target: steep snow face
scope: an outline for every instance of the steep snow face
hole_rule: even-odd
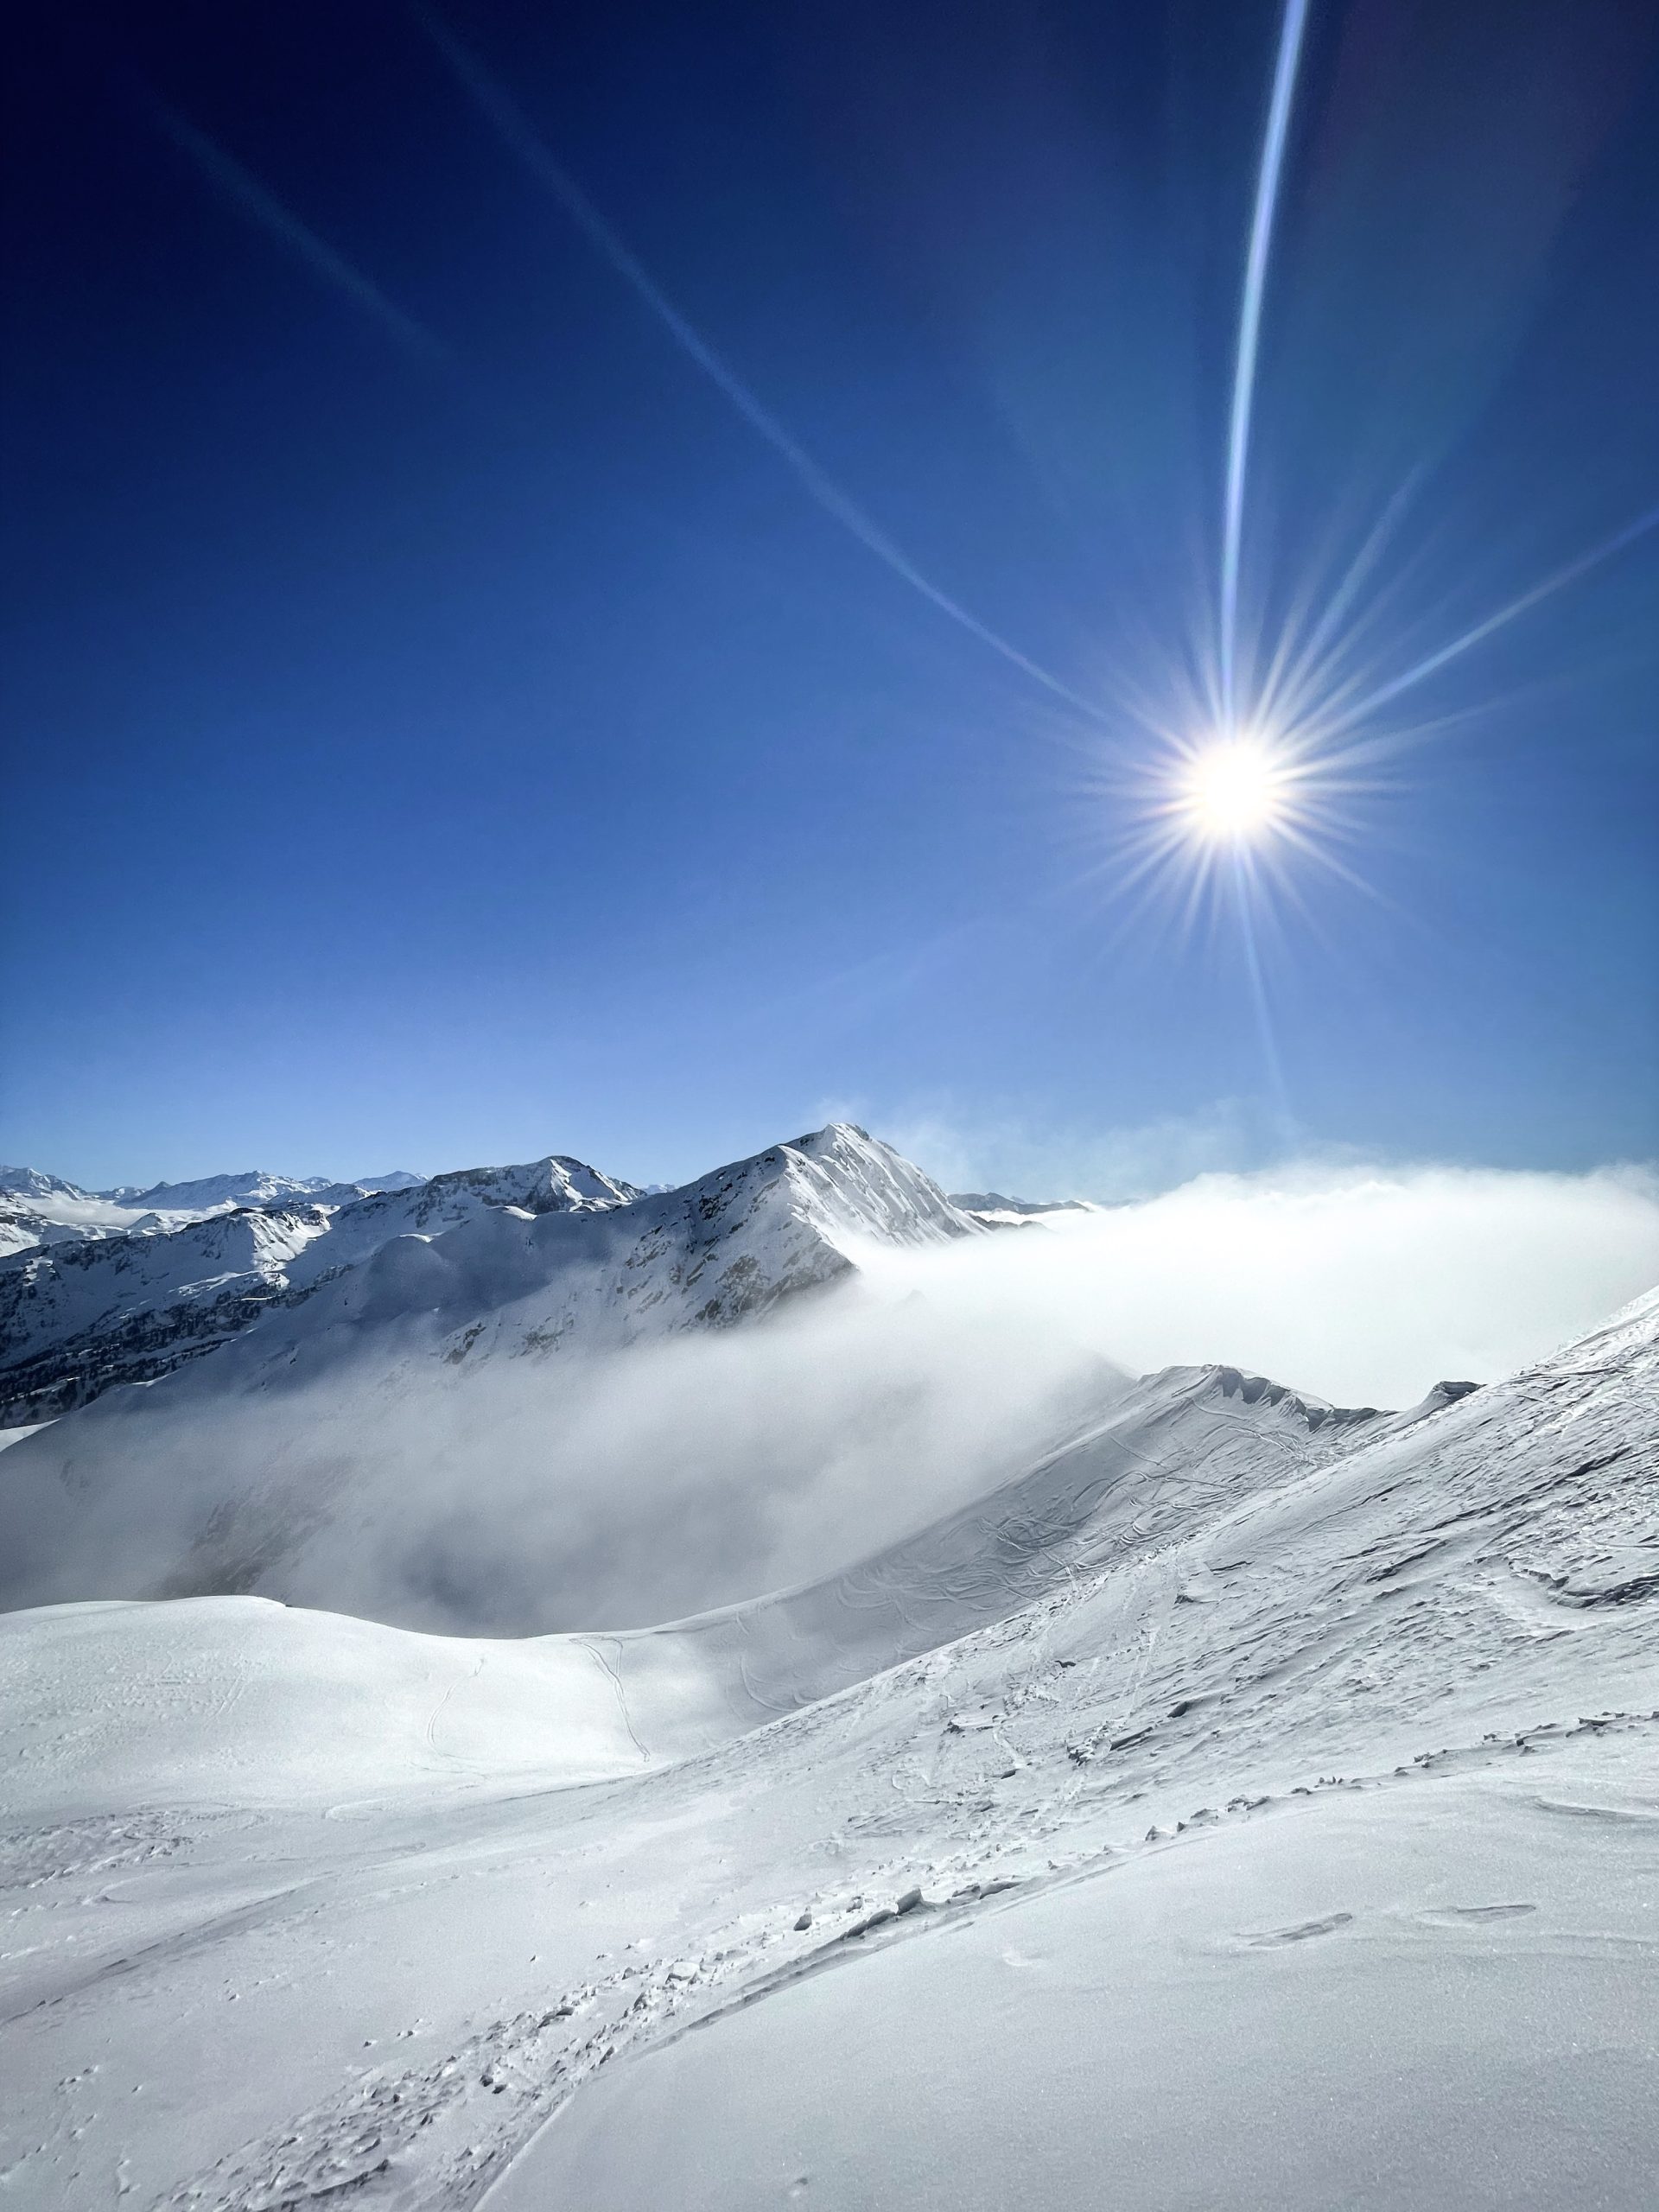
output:
[[[1653,1834],[1659,1800],[1659,1586],[1650,1526],[1659,1427],[1659,1300],[1648,1300],[1541,1366],[1407,1421],[1338,1420],[1225,1368],[1175,1371],[982,1506],[829,1584],[654,1632],[486,1643],[417,1637],[242,1599],[57,1609],[0,1622],[0,1876],[8,1916],[0,2033],[18,2201],[76,2203],[117,2189],[168,2210],[314,2203],[346,2193],[370,2211],[759,2212],[795,2197],[838,2211],[1024,2212],[1100,2202],[1286,2211],[1649,2202],[1659,2148],[1651,1983]]]
[[[911,1245],[925,1245],[976,1233],[976,1225],[921,1170],[857,1126],[836,1122],[745,1164],[763,1170],[782,1163],[792,1194],[815,1222],[824,1238],[845,1254],[855,1252],[860,1237],[866,1235]]]
[[[85,1405],[117,1382],[152,1381],[239,1333],[274,1301],[292,1305],[395,1236],[438,1234],[505,1205],[536,1212],[592,1210],[629,1203],[633,1191],[573,1159],[557,1156],[519,1166],[460,1171],[385,1193],[368,1193],[353,1185],[321,1185],[306,1204],[282,1205],[273,1192],[291,1179],[256,1176],[216,1178],[156,1190],[205,1207],[200,1219],[86,1200],[83,1212],[105,1207],[121,1226],[40,1228],[12,1248],[30,1255],[0,1275],[0,1425],[15,1424]],[[75,1237],[110,1238],[107,1248],[48,1254],[41,1248]],[[220,1195],[232,1183],[257,1192],[243,1205]],[[65,1210],[80,1202],[56,1198],[42,1201]]]
[[[462,1177],[443,1198],[474,1209],[458,1226],[436,1235],[386,1236],[387,1210],[425,1203],[433,1186],[342,1210],[282,1262],[285,1287],[242,1338],[143,1391],[109,1395],[15,1448],[0,1494],[0,1594],[10,1602],[238,1587],[286,1597],[324,1585],[334,1603],[345,1599],[355,1542],[331,1564],[339,1535],[395,1510],[411,1539],[432,1537],[461,1507],[436,1477],[453,1438],[489,1440],[507,1415],[549,1432],[536,1454],[543,1493],[559,1469],[559,1361],[753,1319],[804,1292],[846,1280],[872,1243],[925,1244],[983,1233],[917,1170],[861,1131],[839,1126],[772,1149],[659,1198],[612,1203],[617,1186],[575,1163],[543,1162],[492,1181],[550,1210],[490,1204]],[[403,1432],[397,1462],[389,1464],[380,1440],[417,1391],[435,1432]],[[361,1211],[378,1216],[367,1257],[339,1271],[331,1255]],[[46,1275],[51,1258],[41,1255],[8,1266]],[[270,1226],[291,1216],[252,1213],[226,1218]]]

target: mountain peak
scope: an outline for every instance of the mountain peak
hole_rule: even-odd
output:
[[[86,1200],[93,1195],[64,1179],[29,1167],[0,1166],[0,1194],[33,1199],[62,1198],[76,1200]]]

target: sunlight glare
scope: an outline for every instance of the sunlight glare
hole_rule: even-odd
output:
[[[1180,773],[1179,806],[1191,833],[1208,842],[1246,843],[1258,841],[1282,823],[1287,810],[1289,774],[1284,761],[1261,739],[1239,737],[1216,741],[1190,759]]]

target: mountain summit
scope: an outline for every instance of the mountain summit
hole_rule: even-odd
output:
[[[0,1307],[22,1351],[10,1367],[14,1420],[80,1405],[9,1452],[0,1515],[0,1592],[15,1604],[55,1594],[143,1595],[162,1588],[288,1587],[280,1562],[343,1511],[392,1512],[386,1439],[417,1401],[435,1427],[399,1434],[397,1510],[422,1484],[428,1512],[458,1510],[467,1452],[507,1425],[537,1465],[556,1470],[573,1355],[609,1356],[642,1341],[731,1328],[852,1276],[870,1246],[929,1247],[987,1234],[918,1169],[861,1129],[836,1123],[652,1198],[566,1157],[500,1170],[469,1170],[341,1207],[238,1209],[162,1237],[135,1235],[21,1255],[0,1264]]]

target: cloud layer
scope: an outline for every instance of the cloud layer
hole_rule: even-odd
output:
[[[755,1323],[600,1351],[450,1365],[412,1322],[342,1335],[340,1361],[306,1382],[260,1378],[238,1392],[235,1362],[207,1363],[155,1390],[118,1392],[9,1451],[0,1486],[0,1605],[242,1589],[417,1627],[479,1632],[642,1626],[836,1573],[1018,1477],[1050,1445],[1109,1408],[1127,1372],[1215,1362],[1248,1368],[1346,1405],[1411,1405],[1440,1377],[1493,1380],[1583,1331],[1659,1279],[1659,1181],[1641,1170],[1567,1176],[1307,1166],[1267,1175],[1205,1175],[1161,1197],[924,1250],[871,1248],[858,1278]]]
[[[1112,1359],[1136,1372],[1174,1363],[1228,1360],[1345,1404],[1410,1405],[1442,1376],[1491,1381],[1554,1349],[1659,1281],[1659,1177],[1642,1167],[1565,1175],[1427,1166],[1403,1169],[1312,1164],[1245,1175],[1206,1174],[1161,1196],[1084,1216],[1058,1216],[1045,1230],[1012,1232],[986,1249],[931,1262],[871,1253],[867,1262],[884,1281],[901,1281],[964,1312],[990,1303],[1032,1326],[1043,1312]]]

